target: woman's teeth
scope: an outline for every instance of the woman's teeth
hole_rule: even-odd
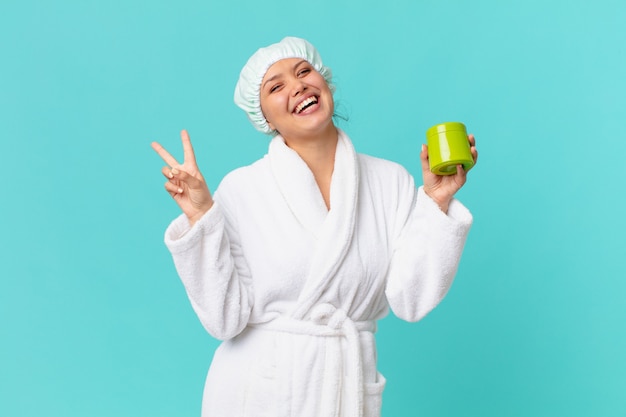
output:
[[[301,113],[304,109],[313,104],[317,103],[317,98],[313,96],[307,99],[302,102],[296,107],[295,112],[297,114]]]

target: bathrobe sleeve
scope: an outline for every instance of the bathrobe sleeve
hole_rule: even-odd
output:
[[[416,190],[412,176],[407,173],[398,180],[398,199],[392,253],[386,288],[386,294],[390,307],[396,316],[407,321],[418,321],[428,313],[441,301],[448,291],[456,274],[464,245],[472,222],[472,215],[458,200],[452,199],[447,214],[441,211],[437,205],[424,191],[422,187]]]
[[[221,340],[229,339],[240,333],[248,322],[253,302],[250,273],[242,253],[238,235],[232,225],[228,225],[226,211],[220,200],[216,200],[212,208],[191,228],[186,217],[182,215],[175,219],[166,230],[165,242],[172,255],[178,273],[183,283],[192,306],[206,330],[214,337]]]

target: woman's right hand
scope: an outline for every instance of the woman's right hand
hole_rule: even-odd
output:
[[[184,160],[182,164],[178,163],[159,143],[153,142],[151,146],[167,164],[162,170],[163,175],[169,180],[165,183],[165,189],[174,199],[188,219],[191,225],[195,224],[213,205],[213,199],[206,183],[197,166],[194,151],[188,134],[186,130],[181,130],[181,137],[184,153]]]

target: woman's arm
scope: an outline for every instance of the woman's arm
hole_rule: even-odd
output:
[[[192,226],[186,217],[182,215],[173,221],[166,231],[165,242],[172,255],[177,270],[193,308],[204,327],[214,337],[221,340],[229,339],[239,334],[248,323],[253,303],[251,277],[248,267],[242,252],[237,232],[228,224],[221,205],[217,201],[211,209]]]
[[[397,316],[408,321],[419,321],[440,302],[449,290],[455,277],[472,219],[470,212],[453,196],[465,184],[467,174],[459,164],[455,175],[443,176],[433,174],[429,168],[427,147],[423,146],[420,155],[424,185],[416,191],[412,177],[401,181],[399,196],[404,196],[399,203],[396,235],[387,281],[386,294],[391,308]],[[478,156],[474,135],[469,135],[470,149],[475,162]]]
[[[189,136],[183,129],[181,137],[184,153],[184,161],[181,165],[160,144],[153,142],[152,147],[168,165],[161,170],[167,180],[165,187],[184,213],[169,225],[165,235],[165,243],[172,254],[177,271],[184,285],[191,303],[202,324],[211,335],[222,340],[232,338],[241,332],[248,322],[252,306],[252,295],[250,274],[241,250],[238,234],[233,226],[227,222],[224,207],[214,202],[204,179],[198,167]]]
[[[437,203],[433,200],[420,188],[407,220],[395,243],[387,280],[386,295],[391,308],[395,315],[407,321],[418,321],[435,308],[449,290],[456,274],[463,249],[472,221],[472,217],[468,210],[457,200],[453,199],[449,202],[447,215],[440,209]]]

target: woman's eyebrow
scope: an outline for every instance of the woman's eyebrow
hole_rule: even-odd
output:
[[[297,69],[296,68],[304,63],[308,63],[308,61],[303,59],[303,60],[300,61],[296,63],[293,67],[293,69]]]
[[[263,85],[264,88],[268,83],[269,83],[283,76],[280,73],[275,75],[274,75],[266,80]]]

